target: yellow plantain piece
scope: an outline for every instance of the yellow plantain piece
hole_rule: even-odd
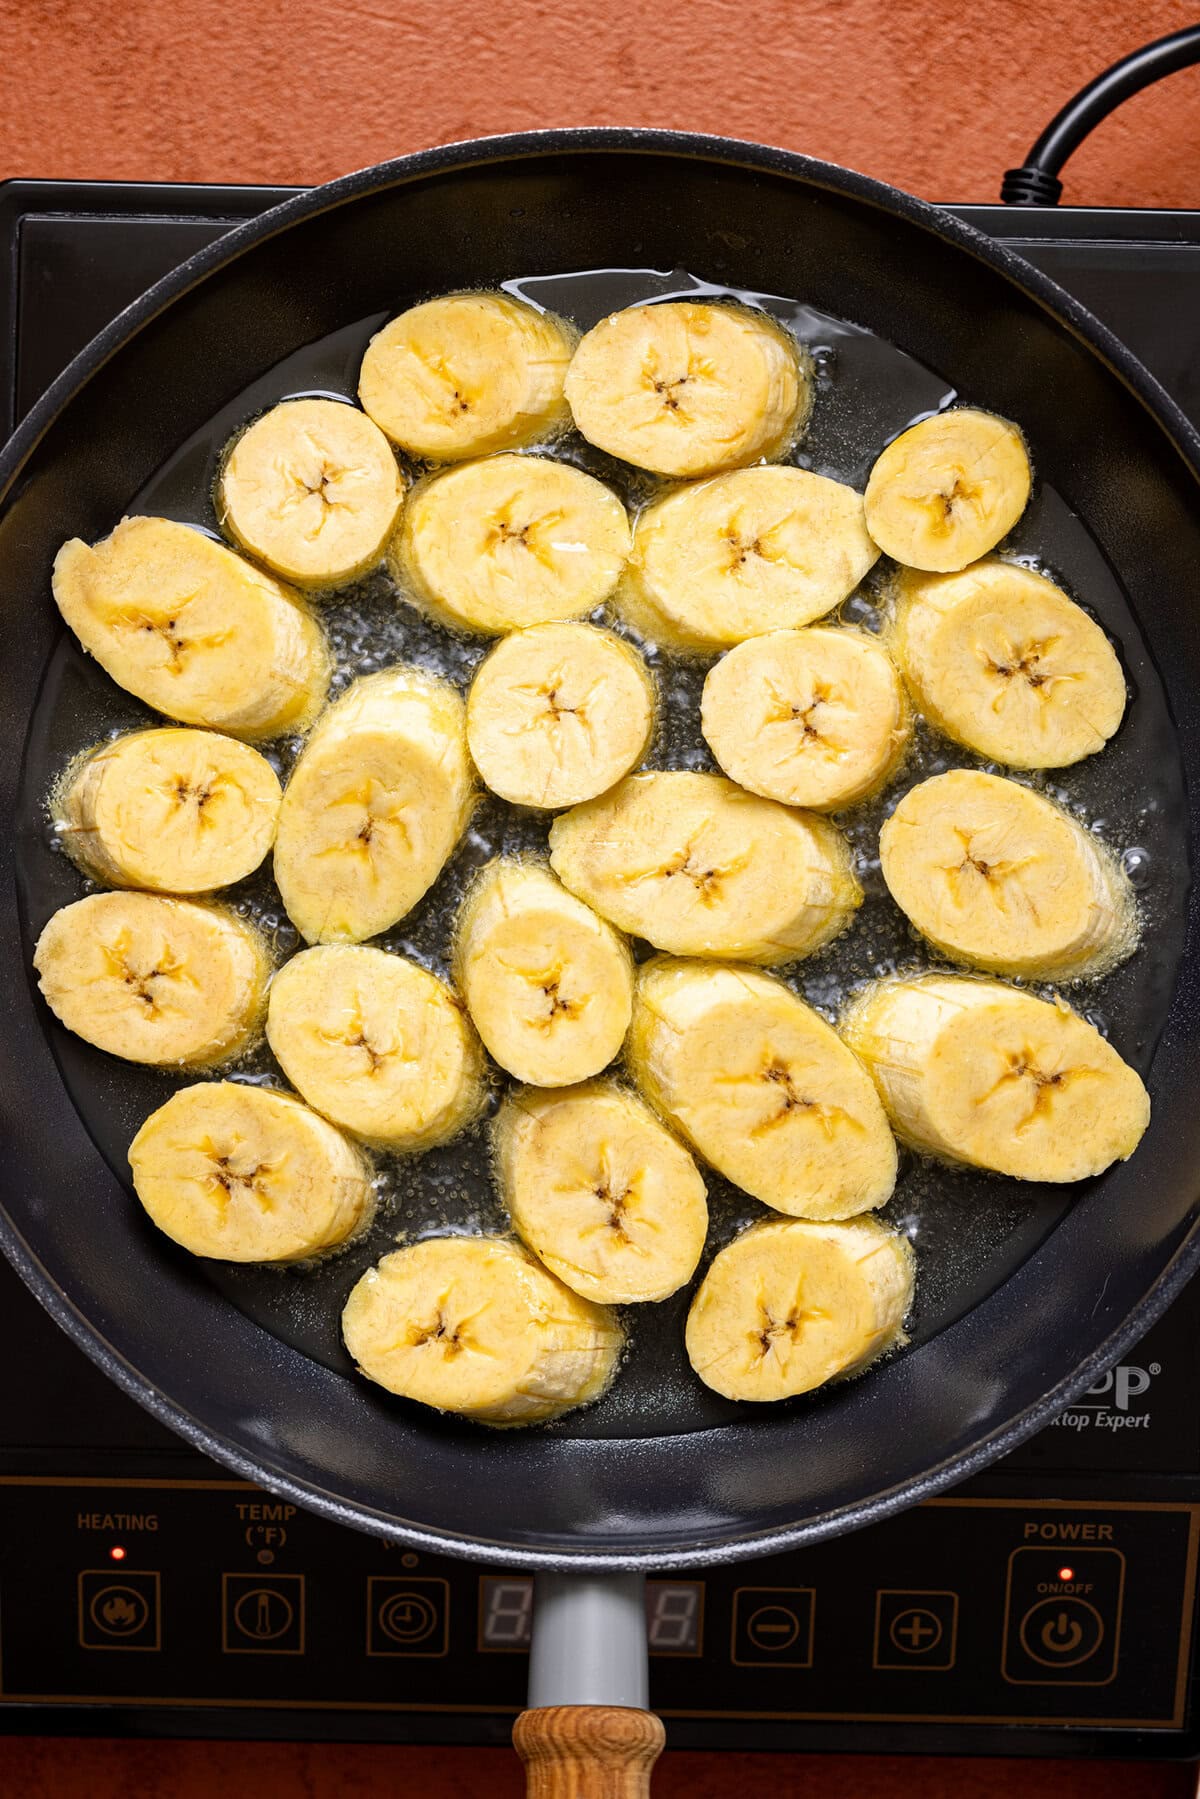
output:
[[[59,839],[70,856],[86,872],[107,885],[181,894],[206,893],[242,879],[259,866],[273,844],[281,798],[279,781],[270,763],[254,749],[230,737],[195,729],[166,727],[134,732],[103,744],[71,769],[52,802]]]
[[[497,859],[482,870],[465,899],[455,928],[454,976],[482,1040],[494,1059],[518,1080],[542,1087],[571,1086],[596,1074],[619,1054],[630,1021],[634,965],[627,945],[611,927],[561,886],[548,869],[536,863]]]
[[[701,476],[780,455],[799,434],[811,406],[811,387],[797,342],[768,314],[736,305],[689,301],[636,305],[606,317],[580,340],[567,373],[565,391],[577,428],[590,443],[639,468],[676,479]]]
[[[891,644],[917,707],[945,735],[983,757],[1021,770],[1068,766],[1099,751],[1118,729],[1126,707],[1126,683],[1119,659],[1101,628],[1053,582],[1027,568],[992,557],[973,564],[957,574],[933,575],[906,570],[895,585]]]
[[[637,520],[630,563],[615,600],[622,614],[644,638],[684,654],[705,654],[780,628],[799,628],[830,612],[850,596],[877,560],[879,552],[867,531],[862,496],[843,483],[793,467],[755,467],[678,488],[649,506]]]
[[[543,456],[504,455],[447,470],[418,485],[409,498],[389,558],[394,577],[416,603],[451,630],[490,635],[583,616],[602,604],[613,592],[631,548],[630,526],[622,501],[607,486],[582,471]]]
[[[418,1153],[453,1138],[480,1113],[484,1099],[482,1051],[460,1004],[445,983],[401,956],[355,944],[309,948],[292,958],[275,976],[270,987],[266,1029],[268,1041],[288,1080],[314,1109],[368,1144],[405,1153]]]
[[[223,908],[148,893],[116,892],[92,895],[55,912],[38,938],[34,959],[42,995],[65,1027],[96,1047],[127,1060],[165,1067],[200,1067],[232,1059],[250,1045],[261,1028],[270,962],[264,942],[253,927]]]
[[[391,447],[380,428],[354,406],[327,398],[285,400],[256,420],[235,439],[225,458],[215,498],[221,526],[249,553],[285,579],[306,589],[330,589],[357,579],[381,563],[403,500],[404,484]]]
[[[1030,462],[1023,437],[1015,425],[990,413],[958,406],[920,421],[893,440],[874,463],[865,493],[866,525],[878,547],[898,562],[922,570],[945,572],[960,570],[992,550],[1019,520],[1028,500],[1031,484]]]
[[[495,1427],[540,1423],[598,1398],[614,1374],[624,1339],[614,1314],[576,1295],[512,1241],[482,1237],[429,1238],[385,1256],[351,1291],[343,1313],[344,1340],[361,1373],[394,1394]]]
[[[868,986],[850,1005],[841,1025],[846,1039],[869,1067],[896,1131],[910,1146],[936,1156],[1028,1180],[1062,1183],[1086,1178],[1133,1154],[1149,1122],[1150,1100],[1141,1079],[1098,1032],[1060,999],[1049,1002],[996,981],[931,973],[911,978],[890,978]]]
[[[913,1260],[907,1241],[875,1219],[860,1218],[842,1224],[767,1220],[746,1230],[717,1254],[691,1306],[686,1327],[686,1346],[691,1365],[704,1383],[729,1399],[761,1403],[776,1401],[811,1391],[830,1381],[859,1373],[903,1339],[903,1322],[912,1300]]]
[[[1034,978],[1074,979],[1108,972],[1136,948],[1138,924],[1133,892],[1119,864],[1089,832],[1054,802],[1013,780],[961,768],[938,775],[909,790],[879,833],[881,869],[892,897],[923,936],[948,959],[990,971]]]
[[[766,1205],[790,1215],[823,1220],[846,1218],[884,1205],[895,1188],[897,1148],[868,1074],[821,1016],[778,980],[750,969],[659,957],[640,969],[626,1057],[631,1073],[646,1098],[719,1172]]]
[[[305,731],[325,699],[331,668],[328,648],[318,620],[296,594],[199,530],[165,519],[125,518],[107,538],[93,548],[74,538],[62,546],[54,562],[53,595],[63,617],[82,645],[118,684],[165,716],[254,741]]]
[[[562,387],[575,339],[567,323],[503,293],[476,292],[446,295],[419,304],[390,321],[371,340],[361,366],[358,394],[363,408],[393,443],[417,458],[446,463],[522,447],[562,431],[569,420]]]
[[[507,1096],[496,1122],[497,1171],[500,1190],[518,1235],[553,1274],[582,1296],[605,1305],[662,1301],[692,1278],[704,1246],[708,1223],[705,1184],[691,1156],[636,1095],[609,1079],[552,1092],[526,1088]]]
[[[630,776],[604,796],[560,815],[550,829],[551,865],[565,886],[620,929],[672,953],[781,964],[811,953],[842,932],[862,900],[846,840],[827,820],[751,795],[722,777],[682,770]]]
[[[647,750],[655,723],[655,688],[641,655],[616,635],[581,622],[540,625],[505,637],[489,654],[475,674],[467,701],[467,736],[473,760],[487,788],[512,804],[545,809],[575,805],[605,792],[637,765]]]
[[[135,1192],[157,1228],[195,1255],[233,1262],[290,1262],[322,1255],[367,1227],[374,1210],[371,1168],[361,1153],[342,1133],[291,1095],[232,1082],[205,1082],[179,1090],[143,1123],[129,1150]]]
[[[702,732],[723,772],[747,790],[787,805],[836,812],[864,800],[885,784],[906,754],[912,725],[903,687],[892,659],[874,636],[852,629],[812,628],[771,632],[738,645],[713,666],[705,680],[701,713]]]
[[[354,682],[322,718],[293,769],[280,809],[274,856],[274,875],[290,918],[307,942],[359,941],[382,932],[410,912],[437,877],[464,832],[474,801],[463,702],[453,687],[415,668],[398,666]]]

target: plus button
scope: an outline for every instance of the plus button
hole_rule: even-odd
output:
[[[906,1591],[888,1589],[877,1592],[873,1667],[881,1669],[948,1669],[954,1666],[956,1654],[958,1595],[949,1591]]]
[[[926,1613],[916,1611],[906,1614],[894,1624],[894,1635],[906,1641],[908,1647],[917,1653],[924,1647],[926,1639],[935,1640],[940,1634],[940,1625]]]

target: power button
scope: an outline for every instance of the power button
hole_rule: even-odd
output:
[[[1029,1610],[1020,1621],[1020,1640],[1025,1651],[1034,1661],[1050,1667],[1074,1667],[1090,1659],[1102,1646],[1105,1633],[1104,1619],[1092,1604],[1076,1597],[1044,1599]]]
[[[1014,1551],[1009,1559],[1002,1673],[1009,1683],[1019,1685],[1104,1685],[1115,1677],[1118,1662],[1124,1579],[1124,1557],[1117,1549],[1087,1546],[1069,1550],[1026,1547]]]

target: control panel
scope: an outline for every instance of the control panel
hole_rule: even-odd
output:
[[[649,1580],[646,1604],[654,1706],[667,1718],[1089,1725],[1156,1731],[1182,1729],[1195,1590],[1200,1507],[1181,1503],[1036,1502],[958,1496],[933,1501],[882,1526],[804,1551],[736,1566]],[[511,1716],[522,1704],[533,1607],[533,1577],[405,1551],[331,1526],[241,1483],[226,1480],[130,1482],[11,1477],[0,1481],[0,1704],[46,1703]]]

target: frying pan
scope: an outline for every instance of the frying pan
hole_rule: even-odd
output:
[[[1047,1422],[1134,1342],[1179,1290],[1200,1258],[1196,902],[1189,885],[1200,771],[1200,439],[1151,377],[1099,323],[1017,256],[934,208],[858,175],[772,148],[665,132],[577,130],[492,139],[404,157],[305,194],[235,230],[158,284],[81,353],[23,424],[0,460],[0,779],[13,829],[0,844],[4,1027],[0,1034],[0,1107],[6,1142],[2,1248],[55,1319],[118,1384],[194,1445],[247,1478],[337,1521],[428,1550],[549,1572],[533,1661],[539,1698],[640,1698],[633,1572],[777,1552],[875,1521],[978,1470]],[[1154,1121],[1133,1160],[1068,1193],[959,1180],[928,1272],[947,1266],[962,1303],[934,1308],[911,1348],[862,1380],[766,1415],[662,1402],[663,1368],[630,1369],[625,1399],[543,1431],[492,1434],[391,1401],[272,1322],[282,1308],[231,1301],[214,1279],[143,1226],[95,1121],[105,1109],[122,1144],[157,1098],[59,1031],[35,994],[29,968],[32,940],[69,875],[48,849],[39,796],[81,735],[97,673],[74,660],[48,593],[50,563],[64,535],[103,536],[181,442],[298,347],[421,295],[530,275],[651,266],[798,300],[880,334],[966,399],[1022,422],[1041,482],[1027,548],[1065,562],[1120,643],[1134,694],[1125,727],[1101,759],[1123,840],[1150,847],[1149,925],[1141,954],[1105,987],[1104,1019],[1151,1086]],[[656,1753],[654,1730],[633,1714],[592,1712],[548,1732],[526,1723],[522,1743],[542,1792],[565,1742],[588,1742],[635,1773]],[[613,1619],[634,1660],[613,1676]],[[583,1606],[600,1624],[587,1644],[574,1635]],[[574,1588],[564,1575],[607,1577]]]

